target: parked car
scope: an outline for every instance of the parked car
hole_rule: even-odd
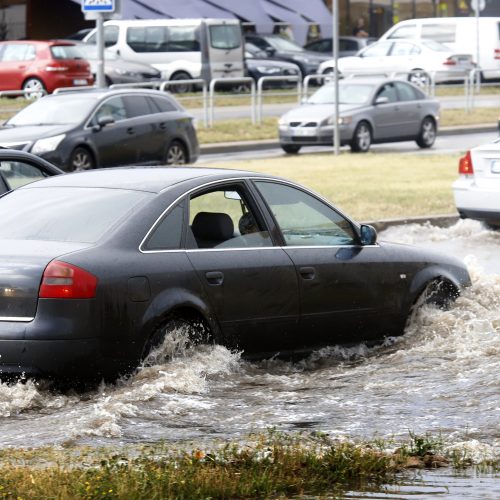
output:
[[[261,77],[276,76],[284,77],[288,76],[301,77],[300,69],[297,64],[267,57],[266,53],[250,43],[245,43],[245,63],[247,70],[248,76],[252,77],[257,83]],[[296,85],[296,80],[284,80],[275,82],[270,81],[265,84],[265,88],[272,86],[278,86],[280,87],[292,85]]]
[[[356,223],[319,196],[287,180],[253,172],[200,168],[154,168],[103,169],[53,177],[21,188],[0,199],[0,369],[3,374],[111,377],[134,368],[168,337],[184,332],[186,343],[213,342],[243,351],[244,356],[254,357],[307,352],[319,346],[381,341],[384,336],[401,335],[413,307],[423,295],[443,307],[471,282],[462,261],[417,247],[378,242],[376,232],[371,226]]]
[[[331,58],[316,52],[307,51],[296,43],[279,35],[269,34],[256,34],[252,33],[245,35],[245,41],[256,46],[271,58],[275,59],[279,59],[296,64],[301,69],[302,78],[309,74],[313,74],[317,73],[320,63]]]
[[[432,40],[442,43],[455,53],[471,53],[474,61],[481,73],[481,78],[488,80],[500,78],[500,17],[483,17],[482,15],[477,18],[473,16],[469,17],[449,17],[409,19],[396,24],[383,34],[380,40],[403,40],[407,39]],[[479,54],[479,60],[476,59]]]
[[[7,192],[27,184],[44,178],[50,176],[65,173],[60,169],[39,157],[22,151],[0,148],[0,196]]]
[[[179,164],[197,161],[199,147],[192,117],[178,102],[165,93],[152,90],[124,89],[117,90],[94,89],[75,92],[66,92],[44,97],[24,108],[6,122],[0,129],[0,145],[31,152],[44,158],[66,171],[91,169],[97,167],[108,167],[132,164]]]
[[[135,83],[150,82],[156,80],[161,80],[161,72],[151,65],[125,60],[117,56],[116,52],[109,50],[105,50],[105,63],[104,67],[106,84],[108,85],[126,83]],[[94,78],[96,77],[98,60],[98,51],[96,45],[86,44],[81,43],[76,46],[84,58],[89,61]]]
[[[31,91],[35,97],[44,92],[51,93],[57,88],[63,87],[84,86],[92,85],[94,80],[88,63],[70,42],[22,40],[23,41],[8,41],[0,42],[0,91],[13,90],[20,90]]]
[[[376,40],[376,38],[370,37],[340,36],[339,39],[339,57],[354,56],[362,49]],[[323,38],[307,43],[304,47],[305,50],[327,54],[332,57],[333,51],[332,37],[328,38]]]
[[[459,161],[459,177],[453,184],[453,189],[455,204],[461,217],[483,221],[490,225],[500,228],[500,139],[494,142],[479,146],[468,151]]]
[[[420,147],[429,148],[434,144],[438,128],[440,104],[437,100],[429,97],[416,86],[402,80],[364,78],[340,80],[339,85],[339,129],[341,145],[349,144],[353,152],[367,152],[372,143],[376,143],[415,140]],[[279,135],[281,147],[288,153],[297,153],[303,146],[328,145],[333,144],[335,88],[334,83],[328,83],[316,91],[305,103],[283,115],[279,121]]]
[[[428,85],[433,77],[434,82],[452,81],[466,78],[474,67],[471,54],[452,52],[447,46],[431,40],[392,40],[373,43],[361,51],[355,56],[342,58],[338,63],[339,73],[343,76],[362,74],[384,74],[388,76],[393,73],[408,74],[407,79],[412,83],[422,86]],[[334,58],[320,65],[319,72],[324,73],[332,72],[335,64]]]

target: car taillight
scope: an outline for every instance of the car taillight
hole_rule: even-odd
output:
[[[95,297],[97,282],[96,276],[81,268],[58,260],[54,260],[48,264],[43,274],[42,281],[39,292],[39,298],[58,298],[81,299],[86,299]]]
[[[465,175],[472,174],[474,173],[472,160],[471,156],[470,151],[467,151],[467,152],[464,156],[460,158],[459,163],[459,174],[463,174]]]
[[[494,48],[494,59],[496,59],[496,60],[500,59],[500,49],[496,48],[495,50]]]
[[[56,63],[53,63],[45,67],[45,70],[51,72],[61,72],[68,71],[68,66],[64,66]]]
[[[446,59],[443,63],[443,65],[451,65],[449,66],[455,65],[457,64],[455,60],[454,60],[450,57]]]

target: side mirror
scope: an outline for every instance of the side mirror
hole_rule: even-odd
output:
[[[99,131],[106,126],[111,124],[115,122],[114,118],[110,115],[103,115],[105,116],[101,116],[97,119],[97,123],[93,128],[94,131]]]
[[[268,57],[271,57],[275,55],[276,51],[274,48],[269,47],[265,49],[265,51]]]
[[[360,229],[360,237],[362,245],[366,246],[373,245],[376,243],[377,239],[377,233],[374,227],[370,225],[362,225]]]
[[[375,105],[380,105],[389,103],[389,98],[384,96],[385,97],[378,97],[375,101]]]

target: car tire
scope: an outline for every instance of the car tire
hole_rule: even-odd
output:
[[[178,85],[172,85],[169,90],[173,93],[177,93],[182,94],[187,93],[192,91],[192,85],[188,84],[182,84]],[[180,71],[180,72],[174,73],[170,79],[171,81],[186,80],[192,79],[188,73]]]
[[[431,81],[430,77],[428,73],[421,69],[415,69],[411,70],[408,76],[408,81],[413,84],[421,88],[425,88],[429,86]]]
[[[302,146],[290,144],[281,144],[281,148],[288,154],[296,154],[300,151],[301,147]]]
[[[40,79],[33,77],[26,79],[22,86],[22,91],[29,91],[30,93],[25,95],[27,99],[37,99],[44,96],[47,92],[44,83]]]
[[[166,152],[165,159],[165,165],[183,165],[188,163],[189,159],[186,147],[179,141],[175,140],[169,144]]]
[[[350,145],[352,152],[359,152],[363,153],[367,152],[370,148],[372,141],[372,133],[370,125],[367,122],[363,121],[357,125],[352,138]]]
[[[95,162],[94,158],[92,154],[87,148],[79,146],[74,149],[71,155],[69,165],[69,171],[79,171],[90,170],[95,168]]]
[[[171,316],[166,319],[160,326],[156,328],[144,346],[141,358],[143,364],[149,366],[164,362],[165,360],[170,359],[177,355],[182,354],[187,350],[197,345],[210,343],[211,337],[209,329],[203,321],[199,319],[190,319],[181,317]]]
[[[436,125],[434,120],[430,117],[425,117],[421,124],[420,130],[416,140],[417,145],[422,148],[428,148],[432,147],[435,141],[436,137]]]

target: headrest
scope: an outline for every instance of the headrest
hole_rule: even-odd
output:
[[[241,235],[247,234],[253,232],[258,231],[257,225],[255,220],[253,216],[250,212],[245,212],[240,218],[238,225],[239,230]]]
[[[234,225],[232,220],[227,214],[223,213],[200,212],[195,216],[191,227],[195,238],[200,238],[206,240],[219,240],[223,241],[232,237],[234,232]]]

